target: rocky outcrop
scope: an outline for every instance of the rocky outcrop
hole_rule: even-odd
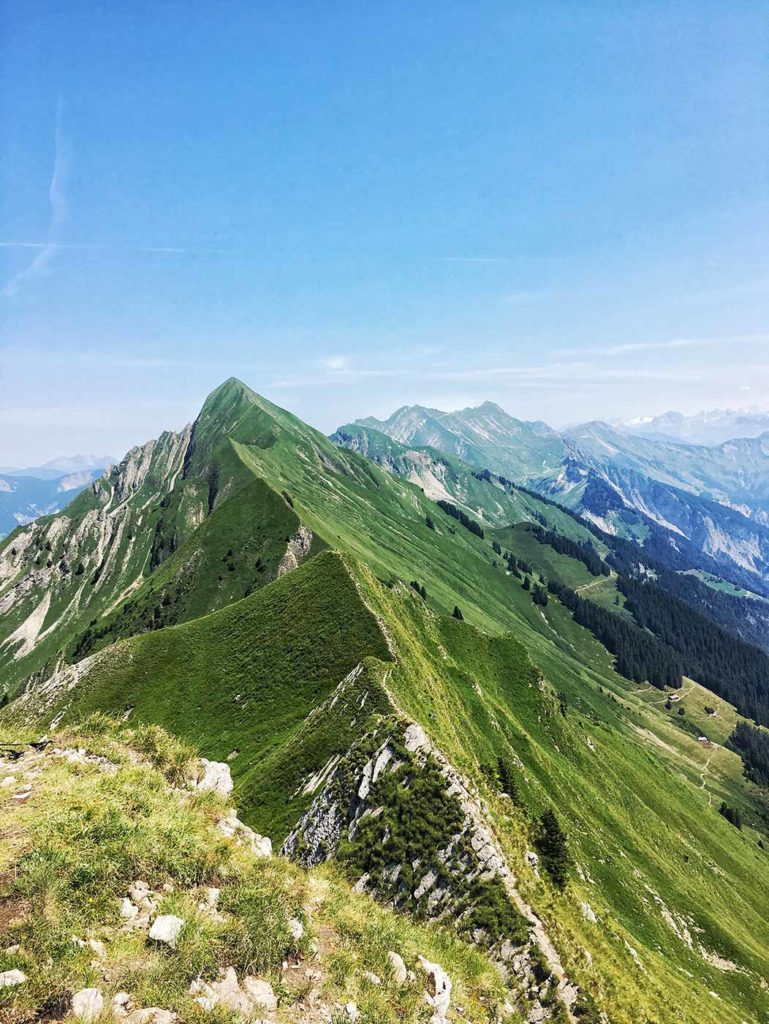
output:
[[[398,908],[416,911],[422,916],[451,920],[480,944],[493,949],[498,959],[526,985],[535,1010],[543,1008],[543,1022],[550,1015],[538,998],[555,995],[571,1022],[578,991],[570,982],[543,922],[526,902],[486,820],[480,802],[465,779],[436,748],[418,723],[398,724],[391,719],[384,722],[336,765],[305,815],[286,840],[281,851],[305,865],[313,865],[335,856],[342,846],[347,863],[365,867],[354,886],[360,891],[367,891]],[[389,818],[403,820],[404,806],[387,806],[388,794],[408,792],[418,773],[443,780],[434,791],[440,814],[452,823],[434,849],[424,848],[416,860],[387,862],[384,868],[372,868],[369,863],[387,853],[393,839]],[[490,929],[488,913],[483,915],[484,926],[474,926],[475,911],[493,905],[499,911],[495,926]],[[545,963],[547,979],[537,978],[536,962]],[[367,858],[366,841],[378,849],[376,858]],[[440,826],[430,821],[430,832],[440,832]],[[468,896],[473,890],[478,902]]]
[[[313,535],[309,528],[302,524],[297,529],[294,535],[289,539],[287,547],[277,571],[278,577],[296,568],[305,557],[309,554],[313,539]]]

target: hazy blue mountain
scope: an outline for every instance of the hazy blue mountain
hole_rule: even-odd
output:
[[[0,537],[5,536],[18,526],[28,524],[40,516],[53,514],[59,511],[73,499],[78,493],[98,478],[106,467],[113,462],[110,458],[78,455],[70,458],[60,457],[42,466],[13,470],[0,469]]]
[[[761,410],[717,410],[698,412],[689,416],[673,411],[652,417],[641,417],[617,422],[615,426],[623,432],[689,442],[695,444],[716,445],[735,438],[753,438],[769,431],[769,412]]]
[[[345,446],[361,448],[360,427],[386,435],[412,451],[408,458],[403,450],[390,468],[401,475],[413,473],[416,449],[433,449],[456,457],[472,467],[486,469],[532,488],[582,514],[607,532],[642,540],[648,534],[650,522],[669,532],[671,544],[685,541],[724,569],[741,586],[763,590],[769,583],[769,434],[706,446],[666,438],[629,434],[598,420],[559,433],[543,423],[518,420],[488,401],[480,406],[449,413],[419,406],[403,407],[386,420],[369,418],[341,428],[333,438]],[[373,457],[385,462],[385,454],[374,445]],[[362,447],[369,454],[370,437]],[[418,460],[424,468],[424,452]]]

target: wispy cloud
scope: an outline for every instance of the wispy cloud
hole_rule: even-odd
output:
[[[49,202],[51,210],[47,241],[40,246],[36,254],[28,265],[9,280],[0,291],[0,295],[7,297],[14,297],[26,282],[38,276],[45,271],[53,258],[57,248],[57,238],[67,218],[68,210],[65,189],[69,166],[69,154],[66,146],[63,127],[64,113],[64,103],[61,95],[57,102],[54,129],[54,164],[48,192]]]
[[[764,333],[713,337],[686,337],[650,340],[635,342],[611,343],[599,346],[581,347],[577,349],[559,349],[556,354],[563,355],[620,356],[651,351],[658,351],[697,348],[711,348],[729,345],[766,343],[769,339],[769,334]]]
[[[410,383],[470,382],[492,387],[540,387],[545,388],[571,386],[576,382],[587,385],[604,383],[608,381],[643,380],[688,382],[702,380],[702,373],[699,369],[629,368],[608,368],[600,363],[589,361],[554,361],[543,365],[503,365],[465,366],[460,369],[427,366],[408,369],[389,367],[362,367],[349,364],[342,369],[331,369],[321,364],[316,374],[287,375],[271,381],[269,386],[277,389],[302,388],[356,383],[369,379],[389,380],[408,379]]]
[[[19,249],[94,252],[111,252],[135,254],[188,255],[205,254],[228,255],[239,255],[238,250],[194,246],[190,247],[172,246],[125,246],[113,244],[64,243],[47,241],[0,240],[0,249]]]

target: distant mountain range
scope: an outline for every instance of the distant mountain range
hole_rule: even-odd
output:
[[[658,416],[616,421],[613,425],[622,432],[705,445],[716,445],[735,438],[755,438],[769,431],[769,412],[755,409],[742,410],[710,410],[687,416],[675,411],[670,411]]]
[[[107,456],[77,455],[72,457],[61,456],[38,467],[16,468],[0,468],[0,537],[4,536],[20,525],[25,525],[42,515],[55,514],[81,490],[97,479],[114,460]]]
[[[769,594],[769,435],[727,441],[712,447],[625,433],[599,420],[559,433],[541,422],[517,420],[491,401],[477,407],[448,413],[419,406],[402,407],[386,420],[365,418],[339,428],[332,439],[400,472],[399,467],[411,462],[405,475],[437,476],[425,463],[430,450],[445,453],[531,488],[575,510],[607,532],[643,541],[652,526],[661,528],[673,545],[688,545],[719,565],[738,585]],[[411,451],[388,451],[384,436]],[[419,453],[420,471],[413,465]],[[436,488],[429,482],[426,493]]]

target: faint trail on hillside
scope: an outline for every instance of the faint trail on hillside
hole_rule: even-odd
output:
[[[596,579],[586,584],[584,584],[576,588],[575,592],[578,594],[582,593],[600,584],[616,579],[616,574],[613,573],[609,576],[600,576]]]
[[[701,780],[700,788],[705,790],[706,781],[706,777],[709,773],[709,767],[712,760],[715,755],[715,750],[709,756],[700,774]],[[713,799],[712,794],[708,789],[707,793],[709,804],[712,808]]]

